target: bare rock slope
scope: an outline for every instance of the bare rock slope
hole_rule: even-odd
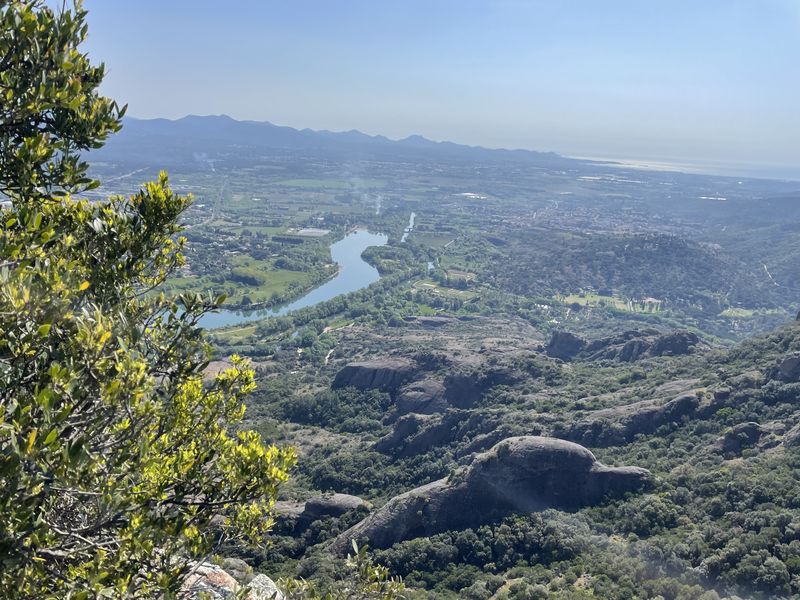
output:
[[[427,484],[395,497],[380,509],[342,534],[333,542],[332,550],[339,552],[347,551],[351,540],[366,539],[372,547],[385,548],[404,540],[479,525],[516,513],[528,513],[551,508],[570,510],[599,503],[605,498],[641,490],[650,484],[651,476],[647,470],[635,467],[609,468],[598,462],[589,450],[575,443],[557,439],[533,436],[507,438],[479,456],[459,475]]]
[[[395,391],[415,373],[416,365],[412,361],[402,358],[383,358],[379,359],[349,363],[337,374],[333,383],[334,388],[353,386],[359,389],[381,389],[387,391]]]

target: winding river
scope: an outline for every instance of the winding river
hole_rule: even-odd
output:
[[[281,316],[298,309],[306,308],[331,299],[339,295],[354,292],[369,286],[380,278],[378,271],[361,258],[362,252],[368,247],[385,245],[389,239],[386,235],[371,233],[365,230],[358,230],[347,235],[330,246],[331,256],[339,268],[337,275],[323,283],[295,301],[269,309],[249,311],[223,309],[218,312],[205,315],[200,322],[201,326],[207,329],[215,329],[271,317]]]

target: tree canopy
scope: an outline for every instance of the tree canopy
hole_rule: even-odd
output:
[[[14,0],[0,3],[0,277],[0,597],[9,598],[168,597],[175,594],[192,561],[207,554],[222,539],[259,539],[270,525],[269,510],[296,457],[292,449],[265,444],[256,432],[241,430],[244,398],[254,387],[254,374],[245,361],[233,356],[232,367],[208,381],[202,375],[211,354],[197,321],[224,300],[191,295],[169,298],[151,291],[183,262],[179,218],[192,199],[172,192],[165,173],[130,197],[115,196],[98,203],[77,197],[100,183],[90,178],[82,153],[98,146],[120,127],[124,109],[97,91],[105,70],[78,49],[87,32],[82,5],[56,11],[40,0]]]

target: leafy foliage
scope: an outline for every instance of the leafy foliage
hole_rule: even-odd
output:
[[[191,200],[171,191],[165,173],[134,195],[92,204],[71,195],[95,186],[76,152],[101,144],[109,132],[118,130],[122,111],[95,91],[104,73],[76,49],[87,33],[81,6],[57,14],[38,0],[4,3],[0,17],[1,90],[4,97],[0,114],[0,186],[11,202],[0,211],[0,551],[0,594],[5,598],[159,597],[177,592],[192,557],[206,555],[220,538],[257,540],[271,525],[268,515],[278,489],[295,460],[294,450],[264,444],[256,432],[234,431],[244,414],[243,397],[254,388],[253,371],[236,356],[231,367],[206,384],[201,377],[210,353],[196,322],[224,299],[145,295],[183,262],[177,220]]]
[[[96,185],[86,176],[88,165],[80,159],[79,151],[100,147],[108,135],[120,129],[120,119],[124,113],[113,100],[99,96],[98,89],[104,75],[104,66],[92,66],[86,54],[79,51],[78,46],[86,37],[85,11],[78,4],[75,11],[63,11],[56,15],[39,0],[19,0],[0,4],[0,90],[2,97],[0,104],[0,192],[15,198],[27,198],[36,193],[58,194]]]
[[[289,579],[281,582],[283,588],[286,592],[287,600],[404,600],[405,587],[400,579],[391,576],[388,569],[380,565],[376,565],[368,555],[366,547],[359,548],[354,541],[353,546],[354,553],[348,556],[345,563],[346,571],[335,584],[329,590],[320,590],[315,583],[299,579]]]

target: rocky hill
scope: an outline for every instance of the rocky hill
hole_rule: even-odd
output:
[[[384,548],[413,537],[428,536],[448,530],[468,528],[499,520],[511,514],[525,514],[551,508],[572,510],[643,489],[652,481],[648,470],[632,467],[613,468],[601,465],[587,449],[576,444],[552,438],[528,436],[508,438],[477,457],[464,471],[420,487],[393,498],[379,510],[338,537],[331,547],[337,551],[347,551],[352,540],[363,541],[376,548]]]
[[[437,597],[464,593],[472,584],[491,587],[495,577],[508,578],[512,565],[530,581],[558,581],[559,594],[571,587],[567,573],[578,569],[596,591],[606,581],[613,597],[623,589],[638,590],[647,583],[663,597],[712,598],[745,594],[753,598],[787,598],[800,591],[800,516],[796,493],[800,480],[800,321],[726,349],[689,331],[647,327],[597,331],[557,329],[548,339],[521,321],[505,317],[450,320],[431,328],[415,321],[387,331],[354,327],[337,331],[337,355],[345,357],[320,369],[313,393],[280,387],[277,378],[263,381],[270,399],[261,409],[277,415],[302,415],[302,420],[281,425],[282,435],[301,449],[296,497],[280,504],[274,551],[252,559],[270,572],[293,564],[300,573],[315,571],[355,540],[368,543],[392,570]],[[507,529],[530,532],[510,540]],[[670,585],[684,596],[670,596]]]

